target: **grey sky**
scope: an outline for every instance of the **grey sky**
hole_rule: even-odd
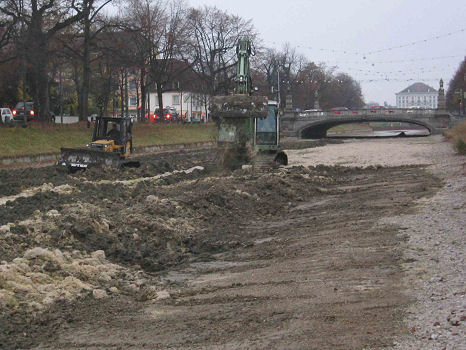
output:
[[[466,0],[259,0],[188,0],[191,6],[213,5],[247,19],[252,19],[266,46],[279,49],[287,42],[297,47],[298,51],[314,62],[324,62],[329,66],[339,66],[338,71],[347,72],[361,83],[366,102],[373,101],[380,103],[386,101],[391,104],[395,104],[395,94],[416,81],[422,81],[437,89],[439,78],[443,78],[447,85],[466,53]],[[399,46],[418,41],[423,41],[416,45],[369,54],[371,51]],[[443,36],[438,39],[430,39],[438,36]]]

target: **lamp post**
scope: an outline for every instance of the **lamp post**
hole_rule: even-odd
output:
[[[281,106],[281,102],[280,89],[281,89],[280,82],[280,63],[281,62],[277,61],[277,96],[278,108],[282,107]]]

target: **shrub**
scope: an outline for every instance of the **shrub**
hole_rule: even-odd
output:
[[[456,147],[457,152],[462,155],[466,155],[466,142],[461,139],[458,139],[455,145]]]

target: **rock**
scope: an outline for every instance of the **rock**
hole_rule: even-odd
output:
[[[135,284],[129,284],[127,287],[128,291],[133,292],[131,293],[135,293],[139,291],[139,287]]]
[[[65,278],[61,284],[62,287],[67,290],[75,290],[77,291],[88,290],[92,289],[90,285],[81,281],[81,280],[71,276],[69,276]]]
[[[93,297],[96,299],[103,299],[108,297],[106,291],[100,289],[97,289],[93,290]]]
[[[49,258],[52,256],[52,252],[51,252],[47,249],[45,249],[40,247],[36,247],[34,248],[29,250],[25,252],[24,257],[26,259],[31,260],[37,258]]]
[[[46,216],[51,218],[56,217],[58,217],[62,215],[56,210],[51,210],[47,212],[46,215]]]
[[[58,262],[49,260],[50,261],[46,261],[42,268],[44,270],[42,271],[51,272],[55,272],[60,270],[61,268],[60,264]]]
[[[165,300],[171,298],[170,294],[168,293],[170,292],[163,290],[165,291],[158,291],[156,294],[156,299],[159,300]]]
[[[10,231],[10,225],[3,225],[1,226],[0,227],[0,234],[2,234],[9,233]]]
[[[101,282],[110,282],[112,279],[113,278],[109,275],[105,273],[101,273],[101,274],[98,279],[100,283]]]
[[[431,340],[437,340],[438,339],[438,335],[434,333],[435,334],[431,334],[430,337]]]
[[[116,287],[112,287],[109,289],[110,293],[115,294],[119,294],[119,289]]]
[[[106,256],[105,257],[105,252],[102,250],[98,250],[91,253],[92,258],[93,258],[101,262],[105,262]]]
[[[154,203],[158,202],[159,198],[157,196],[153,195],[150,195],[146,197],[146,202],[150,203]]]

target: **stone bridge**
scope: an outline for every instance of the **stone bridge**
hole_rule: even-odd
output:
[[[320,112],[293,112],[287,109],[280,119],[280,130],[282,135],[287,137],[310,138],[322,138],[326,137],[327,130],[335,126],[343,124],[367,122],[401,122],[419,125],[428,129],[431,134],[437,134],[459,122],[452,116],[448,112],[434,109],[379,109],[375,110],[365,109],[355,110],[328,111]]]

